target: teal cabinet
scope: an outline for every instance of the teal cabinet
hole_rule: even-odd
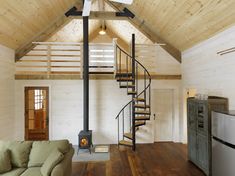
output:
[[[188,128],[195,130],[196,128],[196,117],[197,105],[196,103],[192,101],[188,101],[188,106],[187,104],[188,108],[187,107],[188,111],[188,122],[187,120],[188,124]]]
[[[188,98],[187,103],[187,111],[188,145],[188,159],[191,161],[196,165],[207,175],[211,175],[211,112],[212,110],[217,111],[228,111],[228,100],[227,98],[217,97],[208,97],[208,100],[200,100],[193,98]]]
[[[209,175],[209,147],[208,149],[209,142],[207,137],[203,135],[199,134],[197,134],[197,163],[200,168],[208,175]]]
[[[196,135],[196,131],[194,130],[190,130],[189,128],[188,135],[188,149],[189,155],[188,155],[190,160],[194,162],[197,162],[197,145],[196,140],[197,142]]]
[[[199,101],[197,107],[198,105],[198,109],[196,113],[196,122],[197,132],[203,135],[207,135],[206,136],[209,134],[209,130],[208,119],[209,121],[208,114],[208,103],[205,101]]]

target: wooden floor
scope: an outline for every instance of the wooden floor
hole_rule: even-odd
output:
[[[145,144],[137,145],[136,152],[132,152],[128,147],[120,147],[120,149],[115,145],[111,145],[111,157],[110,161],[104,162],[80,163],[73,163],[73,172],[72,176],[204,176],[204,174],[195,166],[191,163],[187,161],[187,149],[186,145],[181,144],[169,143],[157,143],[153,144]]]

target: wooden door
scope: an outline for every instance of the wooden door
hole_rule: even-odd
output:
[[[174,112],[173,103],[173,90],[169,89],[165,89],[161,90],[154,90],[153,94],[154,98],[154,103],[152,104],[154,111],[155,115],[156,113],[155,126],[155,140],[156,142],[173,141],[173,110]]]
[[[48,128],[49,122],[49,88],[47,87],[25,87],[25,140],[48,140],[49,138],[49,126]]]

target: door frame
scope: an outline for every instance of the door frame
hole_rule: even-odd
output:
[[[174,137],[175,123],[175,104],[174,106],[175,98],[175,89],[173,88],[156,88],[158,89],[154,89],[152,90],[153,94],[154,95],[155,95],[154,93],[157,91],[163,90],[167,90],[172,92],[172,128],[171,141],[168,142],[174,142],[175,141]],[[154,128],[153,133],[153,141],[156,142],[166,142],[168,141],[156,141],[156,119],[158,118],[156,113],[156,109],[153,108],[153,114],[156,114],[156,117],[154,118],[157,118],[153,120],[153,127],[154,125],[153,130]]]
[[[35,86],[29,85],[30,86],[25,85],[24,88],[24,116],[24,140],[26,140],[26,124],[28,121],[27,117],[26,116],[26,90],[35,89],[42,89],[47,90],[47,117],[48,121],[47,128],[47,139],[45,140],[49,140],[50,138],[51,133],[50,129],[51,129],[50,127],[51,123],[50,123],[51,121],[50,106],[51,108],[50,104],[51,100],[50,102],[50,86],[46,86],[36,85]]]

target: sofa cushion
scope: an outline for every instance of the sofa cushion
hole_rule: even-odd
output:
[[[0,149],[0,174],[10,171],[12,167],[11,165],[10,152],[8,149]]]
[[[63,160],[64,156],[58,149],[55,149],[48,157],[44,163],[41,168],[41,172],[43,176],[50,176],[51,173],[54,167]]]
[[[16,168],[6,173],[0,175],[3,176],[19,176],[27,169],[23,168]]]
[[[33,143],[32,149],[30,153],[28,167],[41,167],[49,155],[53,150],[57,149],[62,153],[64,154],[68,152],[69,150],[69,141],[67,140],[60,140],[56,141],[38,141]]]
[[[40,171],[40,167],[32,167],[30,168],[29,168],[26,170],[25,171],[21,176],[42,176],[41,172]]]
[[[32,142],[28,141],[19,142],[17,141],[0,141],[0,149],[3,148],[8,149],[10,150],[11,162],[13,167],[22,168],[26,168],[29,160],[29,156],[32,145]]]

